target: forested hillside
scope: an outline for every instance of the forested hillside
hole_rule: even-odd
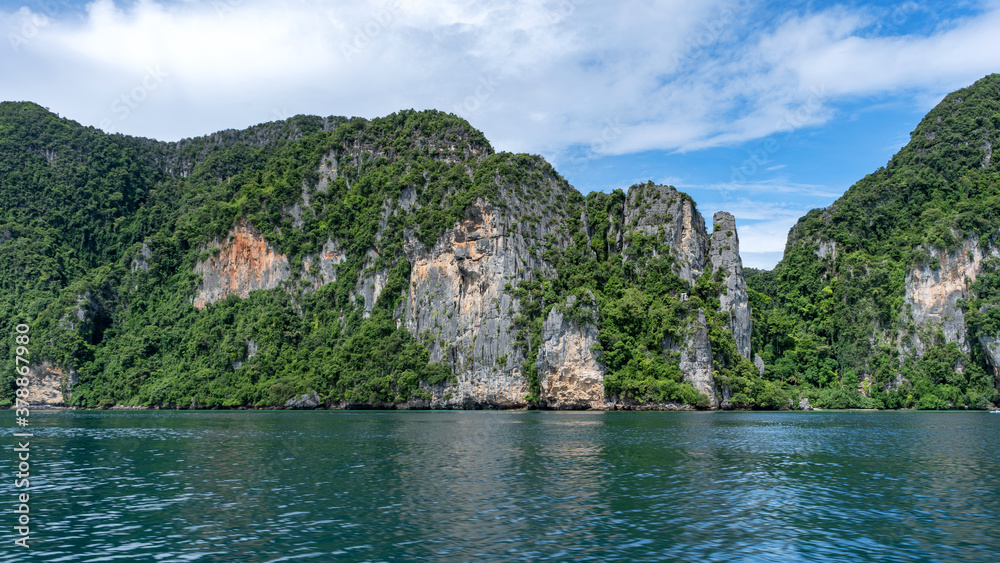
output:
[[[899,408],[986,408],[997,401],[996,342],[999,333],[997,237],[1000,232],[1000,169],[992,149],[1000,143],[1000,75],[992,75],[949,95],[918,124],[908,143],[886,165],[859,181],[829,208],[809,212],[791,231],[783,260],[773,271],[752,271],[747,276],[754,316],[753,345],[768,365],[764,377],[808,396],[815,406]]]
[[[511,407],[533,405],[578,408],[649,403],[714,406],[732,383],[748,390],[766,385],[736,348],[728,311],[719,302],[738,255],[734,231],[726,260],[708,258],[709,238],[691,199],[666,186],[640,185],[626,192],[579,194],[539,157],[494,153],[485,138],[462,120],[444,113],[407,111],[376,120],[305,117],[171,143],[106,134],[58,117],[32,103],[0,103],[0,306],[9,330],[19,323],[31,325],[33,372],[72,405],[172,407],[371,406]],[[15,388],[11,344],[5,340],[0,390],[9,404]],[[699,390],[685,373],[699,369]],[[695,338],[708,357],[693,357]]]
[[[862,179],[829,208],[807,213],[790,232],[784,258],[773,271],[742,270],[734,217],[722,211],[707,225],[691,198],[669,186],[648,184],[583,196],[538,156],[494,152],[482,134],[452,114],[406,110],[380,119],[304,116],[172,143],[102,133],[25,102],[0,104],[0,307],[9,335],[20,322],[31,326],[30,362],[36,402],[84,407],[215,408],[765,408],[987,408],[996,403],[1000,355],[1000,171],[992,150],[1000,141],[1000,76],[993,75],[950,95],[917,126],[910,142],[885,167]],[[15,398],[14,340],[1,341],[0,405]]]

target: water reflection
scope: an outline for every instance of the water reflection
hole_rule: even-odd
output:
[[[373,560],[533,561],[539,559],[590,561],[698,560],[785,561],[992,561],[1000,545],[995,533],[1000,512],[1000,417],[974,413],[750,413],[341,412],[65,413],[40,415],[32,448],[32,510],[39,524],[30,554],[2,551],[0,561],[190,560],[207,561],[269,561],[290,558]],[[13,499],[13,483],[4,481],[0,493]]]

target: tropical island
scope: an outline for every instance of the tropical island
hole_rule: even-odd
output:
[[[403,111],[378,119],[303,116],[171,143],[105,133],[58,116],[29,101],[0,103],[0,305],[9,335],[21,324],[30,326],[32,402],[87,408],[355,408],[750,409],[849,408],[989,409],[997,404],[1000,379],[1000,169],[992,149],[1000,143],[1000,75],[991,75],[948,96],[918,124],[909,141],[884,167],[861,179],[830,207],[810,212],[790,231],[784,257],[773,270],[743,270],[734,216],[720,211],[707,223],[690,197],[669,186],[646,183],[607,193],[581,194],[539,156],[495,152],[486,138],[460,117],[436,111]],[[13,405],[15,389],[14,340],[3,340],[0,404]]]

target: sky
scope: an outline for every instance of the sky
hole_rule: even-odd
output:
[[[651,180],[690,193],[710,225],[713,212],[727,210],[736,216],[744,266],[770,269],[780,259],[789,228],[809,209],[828,206],[855,182],[884,164],[905,144],[921,117],[949,93],[1000,69],[1000,0],[907,2],[715,0],[547,0],[333,0],[62,0],[0,1],[0,100],[36,102],[67,118],[108,131],[171,141],[303,114],[379,117],[404,109],[438,109],[460,115],[485,134],[496,150],[541,154],[580,192],[608,191]]]

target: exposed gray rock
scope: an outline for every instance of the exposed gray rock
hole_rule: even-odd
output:
[[[320,167],[318,171],[319,175],[317,186],[317,190],[321,191],[326,189],[329,184],[337,179],[338,171],[338,163],[335,151],[331,151],[321,159]]]
[[[558,409],[579,409],[604,408],[604,390],[603,383],[605,370],[593,348],[601,342],[596,324],[597,308],[591,293],[588,320],[582,324],[568,318],[558,307],[553,307],[543,325],[542,334],[542,346],[538,356],[537,364],[541,389],[540,406]],[[567,309],[577,305],[576,296],[570,296],[566,303]]]
[[[823,260],[829,259],[833,261],[836,261],[838,251],[836,242],[833,240],[825,239],[817,241],[817,257]]]
[[[530,385],[522,371],[526,356],[538,367],[541,405],[550,408],[615,408],[605,402],[603,387],[605,369],[595,351],[600,340],[595,322],[572,321],[559,307],[551,309],[543,325],[541,349],[527,350],[516,340],[518,303],[506,286],[556,274],[543,255],[547,248],[567,248],[574,240],[564,217],[556,211],[564,204],[565,190],[555,178],[542,179],[529,199],[519,186],[500,186],[500,205],[480,198],[467,209],[463,218],[429,248],[412,231],[404,233],[404,252],[410,264],[410,279],[405,298],[394,314],[398,326],[404,327],[428,348],[431,361],[449,363],[458,381],[425,389],[433,399],[414,402],[410,408],[508,408],[525,406]],[[731,315],[731,327],[741,354],[749,355],[749,310],[734,222],[730,214],[717,214],[717,220],[726,226],[708,238],[703,219],[689,198],[670,187],[646,185],[631,189],[617,221],[625,229],[603,238],[618,241],[612,250],[629,259],[622,232],[637,231],[656,238],[673,257],[677,274],[691,284],[708,268],[721,270],[726,286],[720,298]],[[197,264],[195,271],[203,276],[193,303],[200,307],[234,293],[244,297],[252,290],[278,287],[291,277],[287,258],[274,250],[252,226],[242,220],[225,239],[215,241],[213,255]],[[680,349],[683,375],[717,407],[719,402],[712,372],[712,349],[704,313],[700,311]],[[337,268],[346,258],[339,242],[328,239],[318,254],[304,257],[297,287],[309,292],[337,280]],[[377,246],[368,251],[367,264],[357,280],[351,299],[363,301],[364,315],[369,316],[388,280],[389,268],[374,268],[379,259]],[[417,206],[415,190],[405,188],[395,205],[387,201],[376,237],[377,245],[391,215]],[[336,160],[326,160],[319,178],[336,179]],[[313,408],[297,397],[288,406]],[[231,367],[240,370],[245,360],[236,360]],[[362,159],[356,158],[353,166],[363,166]],[[308,204],[308,193],[304,190],[303,203]],[[589,224],[583,212],[581,225]],[[248,358],[254,356],[248,342]],[[663,405],[655,408],[681,408]]]
[[[535,263],[523,239],[500,212],[484,200],[479,200],[466,211],[465,218],[431,248],[425,247],[412,232],[406,233],[404,249],[411,265],[410,288],[404,314],[404,326],[428,346],[432,362],[446,361],[454,368],[458,381],[445,405],[491,405],[509,407],[524,405],[528,390],[527,382],[520,372],[523,355],[515,344],[512,319],[516,313],[516,301],[503,287],[526,278],[526,267]],[[482,233],[470,240],[469,234]]]
[[[734,216],[727,212],[721,211],[714,214],[714,227],[709,246],[709,264],[713,274],[721,269],[725,285],[719,297],[722,310],[730,311],[730,329],[736,342],[738,353],[750,360],[752,324],[748,293],[743,275],[742,263],[739,252],[739,243]]]
[[[766,369],[765,361],[757,354],[754,354],[753,361],[755,366],[758,370],[758,375],[762,378],[764,374]]]
[[[935,247],[929,248],[930,262],[913,267],[905,276],[905,306],[915,330],[900,333],[900,353],[903,357],[912,353],[919,359],[933,341],[933,334],[940,328],[946,342],[955,342],[964,353],[970,351],[964,312],[957,301],[966,297],[971,284],[982,270],[982,260],[988,256],[997,254],[996,249],[985,250],[974,240],[966,240],[962,247],[951,253]]]
[[[402,189],[398,202],[401,210],[408,213],[416,204],[417,191],[412,187],[406,187]]]
[[[133,273],[141,269],[147,273],[149,270],[149,261],[152,257],[152,253],[151,249],[148,245],[148,241],[145,241],[141,246],[139,253],[133,258],[130,265],[130,269]]]
[[[448,362],[457,378],[456,385],[431,389],[434,408],[506,408],[526,406],[529,384],[521,369],[527,357],[536,363],[541,350],[526,350],[516,341],[518,303],[506,286],[517,287],[520,282],[555,275],[553,267],[541,257],[546,247],[565,248],[573,242],[564,220],[556,211],[567,194],[559,179],[547,175],[532,187],[538,190],[532,198],[526,198],[522,186],[499,185],[499,206],[481,198],[466,209],[463,218],[431,247],[425,246],[412,231],[405,233],[404,250],[410,265],[410,285],[404,308],[400,312],[402,325],[429,348],[431,362]],[[563,339],[553,334],[553,345]]]
[[[633,186],[628,195],[623,213],[625,231],[637,231],[648,236],[662,236],[675,260],[675,270],[680,277],[692,285],[708,269],[714,274],[718,269],[725,285],[719,296],[722,309],[730,312],[730,328],[740,354],[749,359],[752,325],[748,294],[744,279],[734,216],[725,212],[717,212],[714,217],[715,228],[710,238],[707,233],[704,220],[689,197],[668,186],[652,185]],[[708,395],[713,409],[720,405],[712,374],[711,343],[708,338],[705,319],[702,313],[699,320],[691,324],[691,334],[682,350],[680,366],[686,380],[692,382],[699,391]],[[623,260],[629,256],[627,245],[622,245]],[[665,343],[668,350],[673,343]],[[682,302],[686,300],[686,295],[681,295]]]
[[[224,240],[216,240],[207,247],[212,250],[213,255],[197,263],[193,272],[203,276],[193,300],[193,305],[198,308],[203,308],[208,304],[221,300],[232,293],[246,298],[250,291],[261,289],[273,289],[290,277],[291,273],[287,257],[279,253],[265,240],[260,232],[245,220],[241,220],[230,232]]]
[[[692,324],[687,343],[681,352],[680,365],[684,380],[692,384],[699,392],[704,393],[708,397],[712,408],[718,408],[719,404],[714,378],[712,372],[712,346],[708,335],[706,318],[703,311],[699,310],[698,318]]]
[[[804,397],[800,399],[798,406],[799,410],[814,410],[810,403],[808,399]]]
[[[346,253],[337,242],[328,238],[318,255],[307,256],[303,258],[303,279],[310,283],[313,290],[318,289],[324,285],[337,281],[337,266],[346,260]]]
[[[315,391],[310,392],[288,400],[285,404],[285,408],[300,409],[314,409],[319,407],[322,403],[321,399]]]
[[[649,236],[657,236],[662,228],[671,253],[676,259],[676,271],[681,278],[692,284],[702,273],[706,265],[707,235],[704,219],[688,196],[669,186],[655,185],[639,185],[629,190],[624,212],[625,230],[637,231]],[[623,260],[627,254],[627,247],[623,247]]]
[[[378,255],[375,250],[369,250],[368,255],[368,262],[361,275],[351,295],[352,302],[359,298],[363,300],[364,311],[363,316],[368,319],[388,279],[389,273],[389,268],[375,269],[375,265]]]

